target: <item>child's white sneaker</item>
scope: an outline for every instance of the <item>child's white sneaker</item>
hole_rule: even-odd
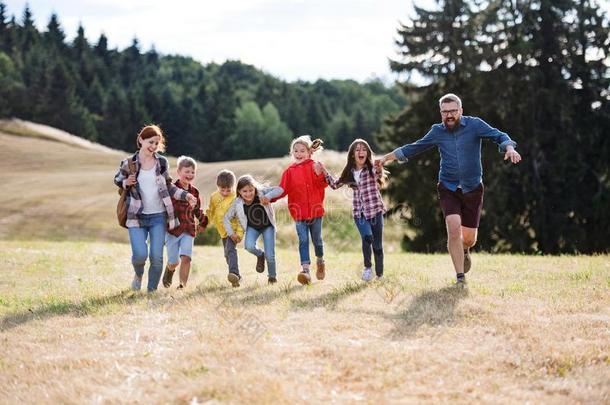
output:
[[[362,280],[366,281],[367,282],[371,280],[372,278],[372,270],[369,268],[365,268],[363,271],[362,276]]]

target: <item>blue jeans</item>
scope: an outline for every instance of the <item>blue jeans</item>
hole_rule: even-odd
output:
[[[150,291],[156,290],[160,279],[163,265],[163,249],[165,241],[166,231],[166,215],[164,212],[153,214],[142,214],[139,216],[141,227],[132,227],[128,229],[132,252],[132,265],[137,276],[142,277],[144,272],[144,267],[147,257],[150,256],[150,263],[147,289]],[[148,254],[148,246],[151,250]],[[147,247],[147,238],[149,243]]]
[[[258,257],[264,254],[266,259],[269,277],[276,277],[275,246],[275,228],[272,226],[268,226],[261,230],[258,230],[250,226],[249,226],[246,231],[244,244],[247,251]],[[264,252],[257,247],[257,240],[262,233],[263,239]]]
[[[311,263],[309,251],[309,236],[310,234],[313,244],[316,257],[322,259],[324,254],[323,250],[322,229],[322,217],[321,217],[310,220],[296,222],[296,229],[299,241],[299,251],[301,264],[309,264]]]
[[[362,239],[362,249],[364,260],[364,268],[372,268],[371,257],[371,247],[375,257],[375,271],[377,276],[382,277],[384,268],[383,262],[384,256],[382,243],[384,219],[383,218],[383,214],[380,212],[374,217],[367,219],[363,216],[354,219],[357,227]]]

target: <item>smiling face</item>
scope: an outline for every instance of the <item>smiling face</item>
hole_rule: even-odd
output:
[[[463,112],[461,107],[459,107],[458,103],[453,101],[442,103],[440,111],[443,124],[449,129],[452,130],[459,124],[462,113]]]
[[[146,156],[152,156],[158,150],[160,141],[160,137],[159,135],[144,139],[140,138],[138,139],[140,146],[140,153]]]
[[[251,185],[246,185],[239,190],[239,194],[242,199],[243,199],[245,203],[249,204],[254,200],[256,193],[256,189]]]
[[[302,143],[295,143],[293,147],[292,154],[294,159],[296,163],[301,163],[311,157],[311,154],[307,146]]]
[[[194,179],[196,175],[196,170],[194,167],[190,166],[186,166],[178,168],[177,173],[178,177],[180,181],[183,185],[190,185]]]

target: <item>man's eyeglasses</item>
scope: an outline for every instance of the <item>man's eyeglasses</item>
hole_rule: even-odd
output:
[[[451,110],[441,110],[440,113],[445,116],[449,115],[453,115],[452,116],[457,114],[459,110],[458,109],[455,109]]]

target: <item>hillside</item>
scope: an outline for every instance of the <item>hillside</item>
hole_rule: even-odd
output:
[[[126,152],[116,151],[46,126],[19,121],[0,120],[0,170],[9,174],[5,182],[6,192],[0,196],[0,239],[93,240],[127,242],[127,233],[116,224],[115,213],[117,190],[112,181],[120,160],[127,156]],[[215,188],[215,176],[218,171],[225,168],[233,170],[237,176],[248,173],[271,184],[278,184],[283,169],[290,163],[290,157],[281,158],[205,163],[199,163],[196,185],[203,193],[205,200]],[[333,191],[329,189],[326,204],[331,220],[326,224],[330,234],[340,232],[337,238],[327,237],[329,244],[346,236],[345,247],[354,250],[359,249],[359,244],[353,245],[350,238],[357,235],[349,216],[350,199],[345,190]],[[276,204],[281,225],[278,234],[278,243],[286,245],[295,242],[296,236],[283,200]],[[325,162],[330,169],[338,172],[345,159],[345,154],[324,150],[316,157]],[[400,228],[390,226],[388,243],[392,245],[389,249],[397,249],[400,236]],[[175,174],[175,158],[170,158],[171,171]]]

